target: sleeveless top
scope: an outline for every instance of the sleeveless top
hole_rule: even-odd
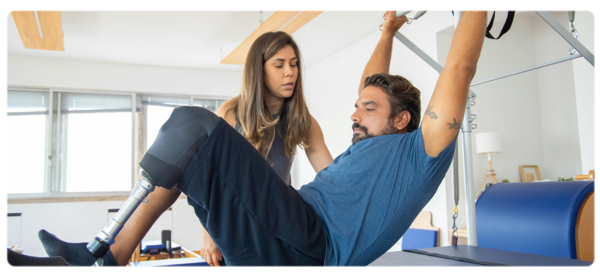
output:
[[[276,126],[276,131],[274,139],[270,150],[267,156],[273,169],[287,185],[291,185],[291,176],[290,172],[294,157],[293,155],[289,158],[286,156],[283,143],[283,140],[279,132],[282,131],[282,127],[283,123],[279,122]],[[242,128],[236,120],[236,124],[235,128],[241,135],[242,131]],[[278,117],[281,113],[281,112],[272,116],[274,119]]]

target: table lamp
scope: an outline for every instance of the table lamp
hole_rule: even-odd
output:
[[[494,171],[492,168],[492,162],[491,157],[493,153],[502,153],[502,146],[501,139],[499,134],[495,132],[487,132],[485,133],[480,133],[476,134],[476,152],[479,154],[487,154],[488,159],[489,163],[489,168],[486,173],[486,175],[481,188],[475,199],[477,199],[485,189],[486,184],[489,177],[491,177],[493,184],[496,184],[497,182]]]

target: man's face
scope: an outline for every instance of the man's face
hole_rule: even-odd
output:
[[[353,145],[362,140],[382,135],[395,133],[398,131],[394,126],[394,121],[389,117],[390,109],[390,105],[388,101],[386,93],[378,87],[374,86],[368,86],[363,90],[355,104],[356,110],[351,116],[351,118],[354,123],[352,126],[354,132],[352,140]]]

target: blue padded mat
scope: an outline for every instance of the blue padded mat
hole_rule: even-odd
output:
[[[583,261],[565,258],[561,258],[507,251],[466,245],[439,247],[419,250],[425,252],[465,259],[470,259],[476,262],[480,262],[493,263],[501,265],[516,266],[590,266],[592,262]],[[371,266],[478,266],[479,264],[419,254],[411,252],[400,251],[398,252],[388,252],[369,265]]]
[[[204,259],[200,258],[179,258],[175,259],[156,260],[152,261],[144,261],[136,263],[129,263],[133,267],[154,267],[177,266],[210,266]]]

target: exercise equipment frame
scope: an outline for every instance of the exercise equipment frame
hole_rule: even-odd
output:
[[[474,124],[471,122],[476,118],[471,113],[471,106],[475,105],[476,94],[469,89],[469,95],[461,129],[463,142],[463,164],[466,198],[471,198],[466,200],[467,224],[467,239],[468,245],[477,246],[477,240],[475,218],[475,202],[472,189],[474,180],[473,175],[473,168],[471,134]],[[577,40],[548,12],[540,11],[535,12],[548,24],[579,53],[569,57],[553,61],[505,75],[487,80],[471,84],[473,86],[526,72],[559,63],[582,57],[584,57],[594,68],[594,55],[581,43]],[[440,74],[444,68],[398,31],[394,36],[396,38],[422,59]],[[459,187],[457,182],[458,172],[457,157],[454,157],[454,201],[458,202],[458,193]],[[455,12],[455,27],[458,25],[462,12]],[[397,12],[397,16],[405,15],[408,11]]]

